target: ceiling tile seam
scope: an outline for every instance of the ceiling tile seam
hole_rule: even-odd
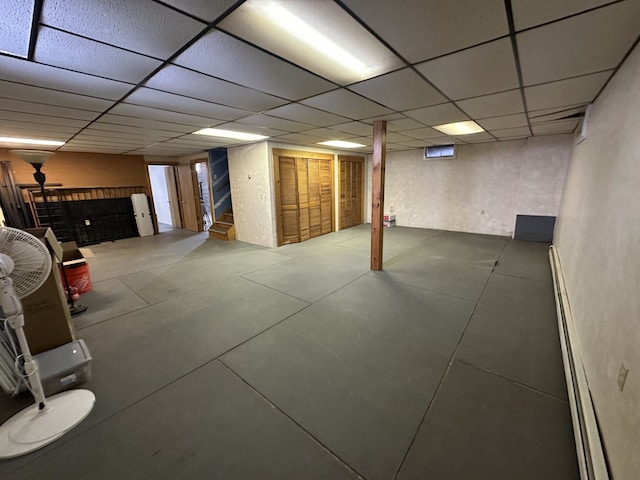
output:
[[[161,89],[156,87],[144,86],[144,88],[158,92],[166,93],[172,95],[198,101],[217,106],[221,106],[227,108],[231,108],[235,110],[239,110],[248,114],[247,116],[258,114],[268,111],[269,110],[254,111],[239,107],[211,101],[200,98],[169,91]],[[287,104],[279,105],[273,109],[278,107],[287,105],[292,102],[286,99],[282,99],[287,101]],[[121,100],[122,103],[130,103],[123,101]]]
[[[529,117],[528,108],[524,91],[524,84],[522,71],[515,31],[515,26],[512,7],[511,0],[504,0],[504,4],[508,23],[509,33],[518,80],[521,97],[528,126],[531,136],[533,136],[533,130],[531,126],[531,122]]]
[[[549,113],[542,115],[532,115],[531,118],[534,119],[542,118],[546,116],[559,114],[561,113],[568,112],[581,108],[585,105],[583,104],[575,106],[563,107],[559,110]],[[530,112],[535,114],[535,111]]]
[[[39,30],[39,26],[43,7],[43,0],[35,0],[34,5],[34,10],[32,16],[29,43],[27,56],[27,60],[32,61],[34,57]]]
[[[170,62],[170,66],[174,66],[183,69],[221,81],[250,90],[273,97],[290,102],[293,100],[271,93],[233,81],[204,72],[198,70],[193,68],[184,66],[179,64],[171,63]],[[159,90],[158,88],[150,87],[146,88],[153,88]],[[231,108],[237,108],[236,106]],[[169,93],[174,93],[172,92],[166,92]]]
[[[153,107],[148,105],[144,105],[132,102],[118,101],[114,107],[118,105],[129,105],[133,106],[138,107],[148,108],[156,110],[160,110],[164,112],[174,113],[178,113],[184,115],[191,115],[221,123],[226,123],[230,121],[228,120],[189,113],[182,112],[174,110],[170,110],[166,108]],[[107,113],[111,110],[106,110],[108,111],[103,112],[100,118]],[[196,126],[198,125],[193,125],[194,128],[203,128]],[[143,117],[129,117],[132,118],[139,118],[144,119]],[[182,124],[180,125],[191,126],[188,124]],[[210,102],[205,102],[214,105],[216,105]],[[94,122],[99,120],[97,118]]]
[[[89,73],[60,66],[48,63],[42,62],[32,61],[21,59],[37,65],[41,65],[66,71],[88,76],[127,85],[134,86],[135,84],[125,81],[103,76]],[[118,101],[116,100],[110,99],[110,101]],[[31,85],[37,87],[37,85]],[[73,93],[71,92],[65,92],[68,93]],[[43,88],[42,86],[38,88]]]
[[[26,114],[44,116],[65,119],[70,120],[88,122],[92,122],[96,120],[90,120],[65,116],[45,114],[40,114],[31,112],[9,109],[4,108],[0,110],[1,111],[6,112]],[[82,110],[91,113],[100,114],[100,111]],[[32,103],[34,102],[29,102]],[[64,107],[67,108],[69,107]]]
[[[166,129],[169,127],[141,127],[133,125],[118,123],[114,123],[114,121],[107,121],[103,120],[99,123],[104,124],[113,125],[126,127],[136,129],[150,130],[157,131],[165,132],[178,133],[174,130]],[[120,116],[137,120],[146,120],[142,117],[134,117],[126,115],[117,115]],[[180,125],[185,127],[189,127],[196,128],[196,126],[174,122],[176,125]],[[163,122],[160,120],[154,120],[158,122]]]
[[[85,129],[93,123],[109,112],[117,105],[121,103],[129,96],[143,85],[150,79],[168,65],[175,59],[213,29],[217,23],[221,21],[243,3],[243,1],[237,2],[212,22],[206,25],[203,29],[184,44],[172,55],[164,61],[144,78],[139,82],[129,91],[111,106],[105,110],[95,119],[76,133],[76,135],[80,134]]]
[[[76,96],[85,98],[103,100],[113,102],[118,101],[113,99],[108,98],[89,95],[53,88],[47,87],[9,80],[0,77],[0,81],[3,81],[8,83],[41,89],[47,90],[52,92],[63,93]],[[128,85],[134,85],[127,82],[118,82]],[[46,65],[41,63],[35,62],[30,62],[39,65]],[[24,61],[28,61],[26,59],[19,57],[13,57],[15,58],[19,58]],[[69,71],[69,70],[58,67],[52,67],[57,68],[62,70]],[[84,75],[95,76],[90,74],[82,74]]]
[[[616,74],[622,65],[627,59],[632,52],[638,45],[640,42],[640,34],[630,48],[623,57],[619,63],[615,68],[600,90],[597,93],[594,97],[591,103],[595,102],[599,97],[607,86],[611,80]]]
[[[562,82],[567,80],[571,80],[589,76],[601,73],[611,72],[615,72],[615,71],[621,64],[620,62],[617,67],[613,68],[608,68],[601,70],[594,71],[577,75],[571,76],[549,81],[532,84],[524,86],[525,89],[535,87],[547,85],[555,83]],[[625,58],[631,52],[629,51],[625,56]],[[637,39],[635,44],[637,43]]]
[[[165,59],[136,51],[116,45],[94,38],[90,37],[63,29],[55,26],[49,25],[45,23],[41,23],[40,26],[48,28],[74,37],[93,42],[100,44],[107,47],[130,53],[148,58],[154,60],[160,61],[164,61]]]
[[[185,16],[191,19],[199,22],[204,24],[208,24],[209,22],[203,19],[202,19],[195,15],[185,11],[173,5],[164,2],[159,0],[151,0],[155,3],[161,6],[169,9]],[[239,3],[244,3],[244,0],[243,1]]]
[[[566,20],[601,9],[609,7],[615,4],[620,3],[627,0],[615,0],[605,4],[599,5],[586,9],[582,11],[567,15],[563,17],[548,21],[532,26],[520,30],[516,30],[515,33],[519,34],[522,33],[552,24]]]
[[[28,100],[24,100],[19,98],[14,98],[10,97],[0,96],[0,99],[16,101],[35,105],[48,106],[53,107],[64,108],[72,110],[77,110],[85,112],[100,113],[103,109],[95,110],[85,108],[71,107],[63,105],[57,104],[52,104],[40,102],[36,102]],[[113,100],[107,100],[105,101],[116,102]],[[15,111],[13,110],[6,110],[9,111]]]
[[[259,50],[266,54],[292,66],[298,69],[314,76],[320,79],[330,83],[334,85],[338,88],[342,87],[341,85],[310,70],[287,59],[267,50],[259,45],[253,43],[241,37],[218,26],[215,29],[243,43]]]
[[[468,118],[471,119],[473,118],[469,115],[460,107],[447,95],[439,88],[428,79],[425,75],[418,71],[414,64],[409,63],[405,57],[403,56],[375,31],[370,28],[363,20],[344,4],[342,0],[333,0],[337,4],[357,22],[379,41],[403,62],[409,68],[432,87],[450,103]],[[399,112],[394,109],[393,112]]]

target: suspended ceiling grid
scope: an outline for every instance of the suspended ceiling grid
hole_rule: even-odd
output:
[[[309,146],[335,138],[362,143],[361,152],[371,152],[371,123],[378,118],[388,120],[388,150],[403,150],[444,143],[490,142],[573,132],[587,104],[593,101],[636,43],[640,29],[640,1],[556,0],[406,0],[400,3],[381,0],[306,1],[301,4],[319,32],[338,26],[349,33],[344,48],[358,52],[359,41],[366,40],[380,58],[373,77],[353,79],[343,71],[331,71],[302,55],[285,51],[277,30],[262,37],[247,6],[256,1],[204,0],[102,0],[94,3],[81,0],[44,0],[30,59],[0,54],[0,136],[37,138],[67,141],[59,150],[144,155],[179,156],[248,142],[193,135],[200,128],[213,127],[267,135],[272,141]],[[432,126],[473,119],[487,131],[454,138],[444,136]],[[280,4],[300,9],[301,0],[280,0]]]

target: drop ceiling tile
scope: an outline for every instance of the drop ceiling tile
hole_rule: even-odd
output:
[[[64,145],[58,150],[65,151],[95,153],[117,154],[121,154],[128,150],[121,148],[111,148],[91,146],[81,145],[77,145],[74,144],[70,145]]]
[[[373,9],[370,0],[346,0],[342,2],[412,64],[496,38],[508,34],[508,25],[503,0],[477,0],[473,1],[461,0],[405,0],[401,2],[377,2]]]
[[[164,0],[164,3],[171,5],[178,9],[196,17],[208,23],[217,19],[220,15],[224,13],[232,6],[236,3],[236,0],[217,0],[213,2],[209,1],[195,0]]]
[[[512,90],[512,91],[483,96],[456,102],[465,112],[473,118],[483,118],[507,115],[516,113],[525,112],[520,90]]]
[[[480,143],[490,141],[495,141],[495,139],[490,133],[486,132],[481,132],[473,134],[465,135],[455,137],[455,143],[463,142],[470,143]]]
[[[41,124],[29,122],[20,121],[4,118],[0,119],[0,130],[5,133],[10,132],[13,134],[5,136],[31,136],[31,134],[44,135],[53,137],[62,134],[70,135],[78,131],[80,127],[46,124]],[[4,112],[0,112],[1,116]]]
[[[442,133],[432,128],[428,127],[423,127],[421,128],[402,131],[403,135],[411,137],[415,139],[423,140],[432,138],[441,137]]]
[[[356,120],[370,117],[378,115],[384,115],[392,111],[345,89],[339,89],[304,100],[300,103],[326,111],[340,115]]]
[[[45,105],[43,104],[11,99],[2,99],[2,108],[10,111],[46,115],[81,120],[92,120],[100,114],[95,111],[84,110],[53,105]]]
[[[528,110],[538,110],[592,102],[604,84],[611,75],[613,71],[608,71],[540,85],[525,88],[525,95],[527,102]]]
[[[139,88],[125,99],[126,103],[155,108],[164,109],[176,112],[229,121],[240,118],[249,114],[245,111],[217,104],[160,91],[148,88]]]
[[[295,103],[273,109],[265,113],[269,115],[320,127],[348,122],[347,118],[329,113],[296,103]]]
[[[220,120],[216,120],[191,114],[180,113],[168,110],[130,104],[120,103],[111,109],[110,113],[137,118],[164,121],[174,123],[178,123],[195,127],[208,127],[223,123],[224,119]],[[195,131],[197,128],[193,128]]]
[[[219,28],[290,61],[291,62],[341,85],[350,84],[394,70],[402,66],[402,61],[380,42],[356,20],[349,15],[337,4],[331,1],[316,1],[296,0],[284,2],[265,2],[258,0],[249,0],[219,23]]]
[[[134,87],[129,84],[87,75],[20,59],[0,55],[0,79],[20,83],[84,95],[114,100],[118,100]]]
[[[469,118],[451,103],[447,103],[441,105],[403,112],[408,116],[413,118],[427,125],[438,125],[455,122],[469,120]]]
[[[411,118],[398,118],[400,119],[391,120],[387,122],[387,127],[388,131],[396,131],[400,132],[406,130],[420,128],[424,127],[423,124]]]
[[[611,2],[613,0],[537,0],[533,2],[529,0],[511,0],[515,26],[516,30],[519,30],[555,20],[584,11],[591,8]]]
[[[410,149],[409,147],[404,145],[398,144],[387,144],[386,147],[387,151],[402,151]]]
[[[321,137],[305,135],[301,133],[293,133],[289,134],[283,135],[273,138],[272,141],[277,142],[297,143],[305,145],[315,145],[320,142],[326,140],[325,138]]]
[[[348,87],[349,89],[395,110],[406,110],[433,105],[445,102],[446,98],[442,95],[432,86],[411,69],[407,68],[380,76]]]
[[[290,132],[277,129],[268,128],[260,126],[250,125],[243,124],[238,122],[230,122],[219,125],[218,128],[256,134],[269,136],[273,136],[285,134]]]
[[[104,137],[119,138],[144,138],[167,139],[177,136],[175,133],[165,131],[144,129],[128,126],[122,126],[96,122],[85,129],[84,132]]]
[[[577,119],[573,119],[571,120],[566,120],[532,125],[532,128],[534,135],[540,135],[561,134],[572,133],[574,132],[579,120]]]
[[[355,135],[351,133],[341,132],[334,129],[324,128],[318,128],[301,132],[305,135],[316,137],[320,137],[324,138],[328,140],[341,140],[352,137]]]
[[[638,36],[640,25],[640,1],[625,1],[584,14],[527,31],[517,35],[517,39],[524,83],[525,86],[537,84],[614,68],[618,65]]]
[[[454,144],[466,143],[459,139],[451,136],[440,136],[438,137],[430,138],[429,141],[432,145],[442,145],[456,143]]]
[[[522,113],[516,114],[493,117],[482,119],[477,119],[476,122],[486,130],[501,129],[520,127],[528,126],[526,114]]]
[[[77,145],[80,144],[112,146],[141,146],[152,142],[145,139],[117,138],[113,138],[97,136],[86,133],[83,132],[73,138],[73,143]]]
[[[519,84],[512,47],[509,39],[502,39],[416,65],[416,68],[449,97],[454,100],[472,97],[518,88]]]
[[[43,5],[42,20],[44,24],[133,51],[163,59],[167,59],[204,28],[204,24],[166,7],[154,2],[132,2],[128,0],[102,0],[98,2],[87,2],[83,0],[47,0]]]
[[[298,100],[336,88],[334,84],[290,64],[220,31],[211,31],[175,59],[173,63],[226,80],[253,88],[274,95],[292,100]]]
[[[30,86],[12,82],[0,81],[0,97],[33,102],[43,104],[62,106],[73,108],[77,108],[85,110],[102,111],[113,105],[113,101],[80,95],[76,95],[64,92],[38,87]]]
[[[297,132],[308,129],[312,126],[306,124],[302,124],[289,120],[274,117],[262,114],[253,115],[237,120],[237,123],[247,125],[251,125],[280,130],[284,132]]]
[[[491,130],[491,133],[496,137],[500,139],[514,138],[516,137],[520,138],[532,136],[528,126],[526,127],[521,127],[502,129]]]
[[[149,129],[155,129],[179,133],[189,133],[194,130],[194,126],[148,119],[139,118],[108,113],[104,115],[100,118],[100,122],[116,125],[126,125]]]
[[[581,105],[581,106],[557,108],[532,111],[529,112],[529,117],[532,124],[537,123],[542,123],[555,120],[567,119],[567,117],[574,116],[583,116],[587,105]]]
[[[13,112],[4,110],[0,110],[0,118],[9,119],[16,121],[29,122],[39,124],[48,125],[76,127],[81,128],[90,123],[88,120],[84,120],[45,115],[35,113]]]
[[[224,145],[230,142],[235,142],[238,140],[227,140],[227,142],[223,141],[219,138],[205,136],[201,135],[190,134],[178,138],[167,140],[162,142],[161,145],[177,146],[186,145],[204,148],[214,148],[218,146]]]
[[[230,106],[254,112],[258,112],[285,104],[287,101],[282,99],[203,74],[175,66],[167,66],[146,82],[145,86],[171,93],[183,95],[223,105]]]
[[[417,140],[410,140],[408,141],[404,141],[403,140],[402,145],[406,147],[417,148],[423,148],[423,147],[432,145],[432,143],[427,141]]]
[[[409,136],[398,133],[392,132],[388,132],[386,136],[386,140],[389,142],[396,143],[404,143],[408,141],[413,141],[414,139],[415,138]]]
[[[360,120],[361,122],[366,123],[372,125],[374,121],[379,120],[383,120],[389,122],[395,120],[407,118],[401,113],[395,112],[396,113],[391,113],[384,115],[379,115],[369,118]]]
[[[350,122],[342,124],[334,125],[331,128],[336,130],[354,135],[358,135],[361,136],[371,134],[373,130],[371,125],[359,122]]]
[[[158,60],[69,34],[45,27],[40,27],[34,58],[37,62],[111,79],[135,84],[141,81],[162,63]]]

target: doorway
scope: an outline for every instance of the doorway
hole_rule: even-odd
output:
[[[364,157],[340,155],[338,156],[339,174],[339,226],[340,230],[362,224],[364,220]]]
[[[148,170],[154,204],[154,208],[158,225],[159,232],[167,231],[176,228],[182,228],[174,168],[172,165],[149,165]]]
[[[278,245],[301,242],[333,231],[334,227],[333,174],[333,155],[308,152],[302,152],[274,149],[274,169],[276,188],[276,202]]]

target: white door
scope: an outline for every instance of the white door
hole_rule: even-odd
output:
[[[135,218],[140,236],[148,236],[154,234],[154,230],[152,218],[149,206],[148,197],[144,194],[132,194],[131,198],[132,200]]]

